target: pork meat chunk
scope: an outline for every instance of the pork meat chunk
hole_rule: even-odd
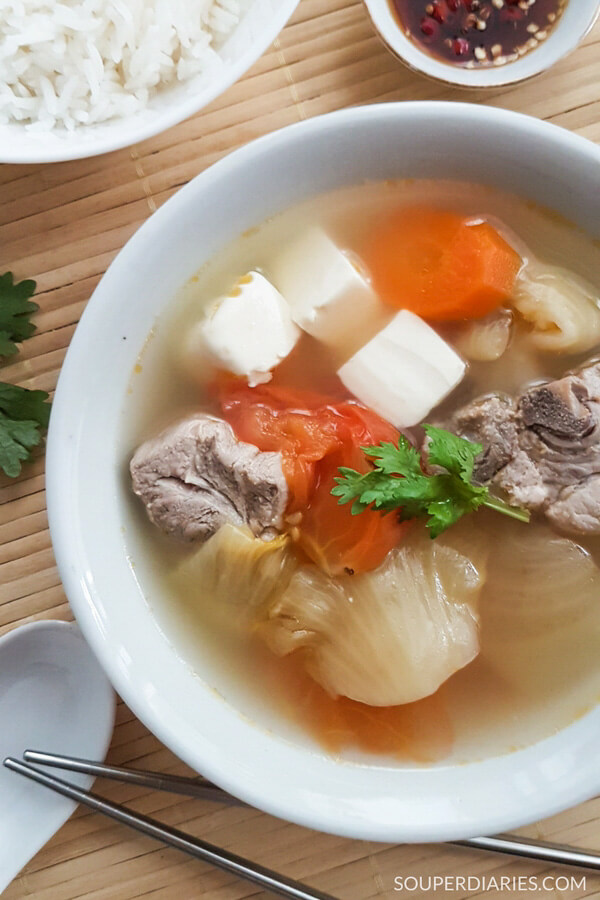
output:
[[[446,426],[455,432],[483,444],[484,450],[477,461],[474,476],[479,483],[491,482],[503,489],[514,504],[543,512],[552,523],[561,530],[578,533],[600,533],[600,363],[594,363],[560,379],[533,387],[516,399],[504,396],[484,397],[469,404],[457,412]]]
[[[136,451],[130,463],[133,490],[141,498],[152,522],[169,535],[183,541],[207,541],[223,524],[248,525],[255,535],[268,539],[281,529],[288,495],[280,453],[263,452],[253,445],[237,440],[228,422],[206,415],[198,414],[182,420],[141,445]]]

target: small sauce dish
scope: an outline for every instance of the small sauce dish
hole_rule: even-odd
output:
[[[477,0],[363,0],[378,35],[393,54],[410,68],[432,78],[448,84],[469,88],[499,87],[525,80],[547,70],[576,47],[594,24],[600,10],[600,0]],[[511,47],[504,44],[508,33],[515,35]]]

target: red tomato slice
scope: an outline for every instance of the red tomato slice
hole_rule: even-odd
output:
[[[336,412],[343,417],[352,435],[352,441],[357,447],[377,444],[381,442],[392,442],[397,443],[400,434],[395,427],[371,410],[354,401],[346,401],[335,405]]]
[[[331,492],[339,466],[347,466],[363,472],[368,471],[369,465],[359,446],[347,443],[342,449],[327,456],[316,465],[317,482],[308,505],[304,512],[299,529],[299,543],[307,555],[325,571],[332,575],[342,573],[353,574],[371,570],[382,563],[389,550],[400,543],[409,523],[400,523],[396,514],[390,513],[386,515],[370,509],[356,516],[351,514],[351,504],[340,505]]]
[[[238,438],[254,445],[265,451],[281,452],[284,473],[290,492],[289,513],[304,509],[308,502],[315,482],[315,463],[341,446],[341,441],[337,431],[335,411],[329,407],[327,398],[308,392],[286,389],[270,385],[251,388],[245,383],[237,381],[228,383],[221,391],[221,406],[226,419],[232,426]]]
[[[251,388],[239,380],[230,380],[223,385],[220,392],[223,413],[239,438],[267,451],[276,451],[282,453],[283,469],[290,492],[287,513],[302,512],[302,519],[298,528],[300,546],[308,556],[330,574],[367,571],[380,564],[390,549],[401,540],[407,524],[400,524],[394,514],[383,515],[373,509],[352,517],[350,504],[341,506],[331,492],[340,465],[367,472],[370,465],[360,447],[386,441],[398,441],[398,431],[370,410],[353,401],[336,402],[317,394],[268,385]]]

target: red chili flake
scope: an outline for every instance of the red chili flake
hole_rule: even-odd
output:
[[[521,21],[523,17],[523,11],[515,6],[506,6],[500,10],[498,18],[500,23],[517,23]]]
[[[470,42],[463,38],[456,38],[453,42],[452,47],[454,52],[456,56],[464,56],[470,52]]]
[[[441,24],[445,23],[448,13],[448,8],[446,5],[445,0],[436,0],[432,3],[433,9],[431,15],[435,20]]]
[[[438,34],[439,30],[439,24],[429,17],[425,17],[421,20],[420,27],[421,31],[424,36],[430,39],[432,39]]]

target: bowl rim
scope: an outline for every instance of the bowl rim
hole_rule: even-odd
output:
[[[98,141],[93,141],[93,132],[72,132],[80,138],[72,142],[70,135],[56,143],[48,144],[42,140],[26,149],[14,147],[9,139],[9,130],[19,127],[16,122],[0,126],[0,134],[5,130],[7,139],[0,143],[0,164],[45,164],[90,158],[136,145],[165,131],[198,113],[237,82],[264,53],[275,40],[293,14],[300,0],[280,0],[267,27],[236,61],[224,60],[213,79],[199,92],[172,104],[150,116],[144,116],[137,127],[120,130],[119,126],[127,121],[122,118],[112,119],[100,125],[108,131]],[[167,90],[177,88],[182,82],[169,86]]]
[[[523,61],[535,60],[536,49],[516,60],[499,67],[488,67],[468,69],[438,60],[405,35],[400,25],[394,21],[390,8],[390,0],[362,0],[376,35],[391,54],[410,70],[439,84],[478,92],[496,89],[525,82],[548,71],[556,64],[572,53],[585,38],[600,15],[600,0],[594,0],[596,6],[590,7],[590,15],[582,17],[579,27],[561,30],[562,40],[550,60],[530,67],[530,71],[520,74],[518,67],[515,75],[515,66],[520,66]],[[552,31],[558,31],[561,24],[560,20]],[[390,20],[393,24],[391,31],[389,27]]]
[[[441,128],[463,116],[482,128],[487,121],[533,139],[546,141],[563,152],[583,156],[600,170],[600,149],[589,141],[559,127],[519,113],[471,104],[415,101],[350,108],[300,122],[259,138],[226,156],[183,187],[146,221],[118,254],[92,296],[77,327],[59,377],[48,434],[47,463],[47,502],[50,531],[59,573],[80,628],[120,696],[160,740],[196,770],[256,808],[301,825],[344,836],[379,841],[441,841],[503,830],[545,817],[588,799],[600,791],[600,768],[590,760],[587,767],[580,766],[552,792],[540,791],[528,800],[525,813],[523,796],[517,812],[514,807],[488,810],[482,822],[468,824],[457,814],[436,817],[435,824],[381,820],[368,802],[353,807],[347,797],[339,798],[339,786],[332,787],[333,797],[315,799],[314,792],[302,787],[278,794],[257,779],[248,776],[248,767],[233,774],[217,754],[208,759],[175,731],[178,721],[163,705],[161,717],[150,697],[131,681],[106,636],[92,579],[87,581],[78,554],[82,537],[71,508],[72,496],[69,443],[72,439],[77,401],[79,362],[85,362],[98,324],[104,316],[104,303],[120,276],[168,223],[176,221],[179,211],[217,177],[226,179],[228,174],[267,153],[308,141],[313,134],[334,133],[340,125],[351,128],[359,121],[373,126],[393,116],[418,128],[420,118],[435,117]],[[511,772],[514,758],[531,760],[531,747],[503,757],[495,757],[450,768],[458,784],[467,785],[469,771],[491,781]],[[588,745],[591,716],[597,731],[600,727],[600,709],[596,709],[559,733],[569,733],[572,746]],[[551,758],[559,744],[555,735],[531,746],[547,748]],[[286,753],[292,762],[306,761],[307,753],[291,746]],[[432,779],[444,774],[445,767],[426,770]],[[247,735],[257,727],[245,725]],[[381,777],[377,766],[373,767],[375,777]],[[421,770],[407,769],[412,774]]]

